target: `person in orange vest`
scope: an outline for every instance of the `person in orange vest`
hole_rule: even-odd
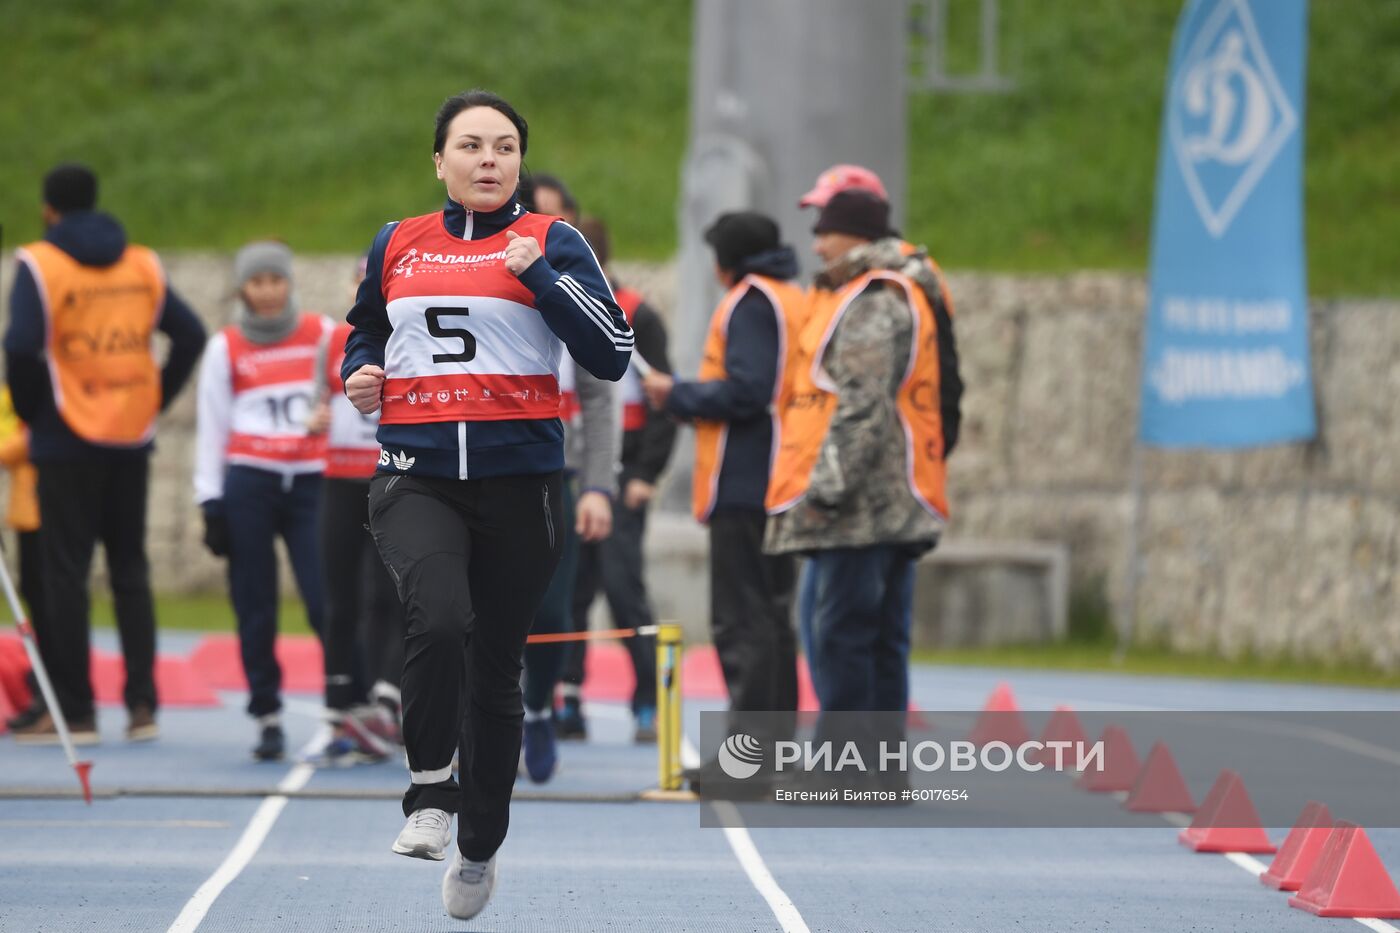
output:
[[[278,573],[274,539],[283,538],[311,628],[320,635],[323,629],[322,572],[318,535],[318,516],[327,445],[327,415],[316,406],[316,359],[334,327],[328,317],[301,311],[292,287],[292,252],[284,243],[258,240],[243,247],[235,257],[236,320],[212,337],[203,357],[198,392],[194,493],[205,520],[205,544],[214,555],[227,558],[229,589],[237,624],[242,662],[250,693],[247,712],[258,721],[259,739],[251,754],[259,761],[279,760],[285,754],[285,735],[281,725],[281,669],[274,652],[278,623]]]
[[[8,388],[0,388],[0,466],[9,472],[9,497],[6,524],[15,530],[19,562],[18,589],[26,605],[31,624],[35,630],[46,630],[48,623],[41,582],[41,560],[39,536],[40,518],[37,490],[37,471],[28,458],[28,430],[15,413]],[[5,722],[11,731],[28,729],[48,712],[32,671],[27,676],[31,699],[28,707]]]
[[[765,738],[786,738],[790,728],[786,723],[749,721],[742,712],[795,712],[797,699],[796,642],[791,619],[795,569],[791,554],[765,555],[762,548],[770,464],[782,441],[774,410],[785,364],[785,348],[791,345],[805,310],[805,294],[792,281],[798,270],[793,249],[780,243],[779,227],[772,219],[752,211],[722,214],[704,234],[714,252],[717,278],[728,290],[713,314],[697,381],[680,381],[654,370],[643,379],[650,404],[696,426],[692,496],[693,514],[709,528],[711,630],[728,690],[733,731],[776,733]],[[693,790],[704,795],[734,785],[713,760],[686,774]]]
[[[943,455],[945,459],[952,453],[958,439],[961,416],[960,404],[963,390],[954,326],[954,303],[943,272],[927,251],[901,239],[900,250],[905,257],[905,263],[901,270],[919,284],[934,313],[938,340],[940,412],[944,440]],[[836,164],[819,175],[813,187],[799,199],[799,207],[824,208],[833,196],[844,191],[867,191],[888,203],[887,190],[876,172],[862,166],[851,164]],[[801,641],[814,681],[820,674],[810,663],[815,654],[812,633],[812,622],[815,597],[815,578],[805,561],[799,580],[797,606]]]
[[[907,257],[889,226],[889,204],[868,191],[844,191],[830,198],[814,226],[814,250],[826,265],[816,284],[808,317],[795,344],[780,409],[782,435],[767,496],[770,517],[764,546],[769,554],[808,554],[815,587],[813,626],[815,682],[824,712],[905,711],[907,700],[914,561],[938,542],[947,518],[937,323],[923,288],[904,271]]]
[[[38,633],[40,652],[75,742],[94,743],[98,738],[90,670],[89,573],[95,544],[101,540],[106,557],[126,672],[123,698],[129,714],[126,739],[139,742],[157,738],[156,623],[145,541],[150,462],[158,415],[173,402],[197,363],[206,334],[197,317],[168,284],[155,252],[129,242],[118,220],[97,210],[97,178],[89,168],[69,163],[49,171],[43,183],[45,238],[17,250],[18,266],[5,342],[8,382],[17,414],[30,427],[29,454],[38,471],[43,586],[48,614],[47,631]],[[47,714],[16,734],[17,742],[58,743],[55,722]],[[165,365],[159,364],[152,339],[158,330],[170,340]]]

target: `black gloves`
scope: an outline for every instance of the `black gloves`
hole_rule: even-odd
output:
[[[201,504],[204,521],[204,543],[211,553],[218,557],[227,557],[229,549],[229,535],[227,517],[221,500],[211,500]]]

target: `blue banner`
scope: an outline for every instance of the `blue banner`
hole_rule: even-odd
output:
[[[1307,27],[1307,0],[1188,0],[1179,20],[1173,46],[1159,156],[1142,382],[1140,440],[1154,446],[1232,448],[1310,439],[1315,433],[1303,232],[1302,156]]]

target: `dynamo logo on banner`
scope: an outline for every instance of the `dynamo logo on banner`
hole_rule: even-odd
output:
[[[1307,0],[1188,0],[1175,34],[1159,158],[1142,389],[1141,440],[1158,446],[1237,447],[1306,439],[1315,433],[1308,344],[1302,200],[1302,126]]]
[[[1169,117],[1170,142],[1190,194],[1209,232],[1220,238],[1290,135],[1298,128],[1298,119],[1276,76],[1265,47],[1255,26],[1247,2],[1219,2],[1193,44],[1171,90]]]

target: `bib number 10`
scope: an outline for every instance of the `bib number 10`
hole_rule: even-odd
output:
[[[435,363],[467,362],[474,359],[477,349],[477,341],[473,334],[463,328],[443,326],[442,319],[450,317],[466,317],[469,313],[469,309],[462,307],[433,307],[426,310],[426,321],[429,334],[441,340],[451,339],[460,340],[462,345],[461,351],[454,353],[434,353],[431,360]]]

